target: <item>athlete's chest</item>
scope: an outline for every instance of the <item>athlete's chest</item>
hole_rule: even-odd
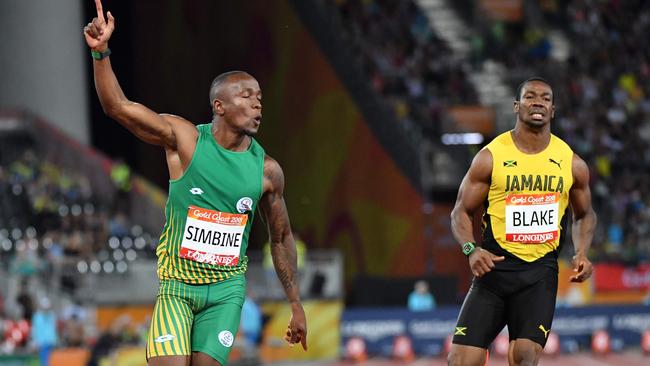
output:
[[[506,194],[522,192],[539,193],[558,193],[562,195],[568,192],[572,184],[571,165],[571,161],[567,161],[566,157],[559,154],[554,155],[551,153],[542,153],[534,156],[502,154],[499,160],[495,160],[491,181],[490,189],[495,192],[500,192]]]
[[[186,200],[185,205],[194,205],[210,209],[217,209],[232,212],[236,211],[240,213],[251,210],[255,207],[260,198],[262,185],[261,176],[255,177],[241,177],[241,179],[220,179],[217,177],[198,176],[188,182],[187,189],[189,195],[185,193]]]
[[[493,213],[503,218],[505,238],[508,242],[529,243],[548,243],[558,239],[560,222],[564,209],[568,202],[568,192],[572,183],[571,167],[566,157],[553,155],[552,153],[542,153],[532,156],[520,154],[510,154],[496,155],[494,165],[490,190],[490,203],[494,206]]]

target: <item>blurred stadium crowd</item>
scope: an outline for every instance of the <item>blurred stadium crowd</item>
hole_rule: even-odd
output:
[[[78,171],[72,171],[49,161],[32,149],[17,147],[17,151],[23,150],[22,154],[2,163],[0,170],[0,261],[9,281],[6,298],[0,304],[0,353],[10,353],[38,345],[30,343],[31,322],[38,311],[50,311],[56,303],[55,319],[59,345],[73,347],[94,344],[104,348],[106,340],[91,327],[83,302],[83,296],[78,290],[83,275],[88,273],[118,276],[128,271],[130,262],[139,257],[152,258],[156,242],[129,218],[128,193],[124,191],[120,174],[114,174],[115,197],[101,197],[97,195],[88,179]],[[119,173],[123,166],[116,164],[112,173]],[[126,333],[121,335],[131,339],[140,339]],[[127,330],[126,326],[117,324],[117,328]]]
[[[440,120],[445,107],[456,104],[478,104],[478,98],[474,89],[468,80],[462,64],[457,62],[457,58],[446,44],[433,31],[424,15],[413,1],[352,1],[335,1],[342,20],[344,37],[354,53],[359,56],[368,79],[372,85],[394,109],[396,117],[403,127],[414,135],[423,134],[430,138],[436,138],[440,134],[436,123],[431,122]]]

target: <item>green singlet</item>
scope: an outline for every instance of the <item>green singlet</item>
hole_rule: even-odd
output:
[[[245,272],[247,267],[247,259],[245,255],[255,210],[262,194],[264,161],[265,153],[262,147],[253,139],[248,150],[241,152],[233,152],[218,145],[211,132],[211,123],[197,126],[199,133],[196,149],[192,159],[184,175],[178,179],[170,181],[168,198],[165,211],[167,220],[156,251],[158,258],[158,276],[161,280],[170,279],[189,284],[199,284],[214,283]]]
[[[245,294],[245,281],[244,274],[247,268],[246,250],[255,210],[263,192],[263,175],[265,151],[253,138],[249,148],[242,152],[233,152],[218,145],[211,132],[211,123],[197,126],[199,134],[194,155],[183,176],[175,180],[170,180],[169,193],[165,211],[167,220],[156,252],[158,259],[158,276],[161,283],[153,315],[147,345],[147,357],[189,355],[193,352],[203,352],[225,365],[238,329],[241,309]]]

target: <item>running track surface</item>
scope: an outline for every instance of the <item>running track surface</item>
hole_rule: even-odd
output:
[[[637,351],[617,354],[612,354],[600,356],[589,353],[583,353],[571,355],[551,356],[543,355],[538,366],[646,366],[650,365],[650,356],[646,356]],[[325,361],[298,363],[274,363],[273,365],[279,366],[283,365],[290,366],[397,366],[446,366],[446,360],[442,358],[433,358],[429,359],[421,359],[408,363],[394,360],[384,359],[371,359],[363,363],[355,363],[343,361]],[[505,358],[491,357],[488,363],[489,366],[508,366],[508,362]]]

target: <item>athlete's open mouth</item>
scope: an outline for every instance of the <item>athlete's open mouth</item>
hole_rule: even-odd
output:
[[[533,111],[531,114],[531,117],[536,120],[540,120],[544,118],[545,115],[544,112],[537,111]]]

